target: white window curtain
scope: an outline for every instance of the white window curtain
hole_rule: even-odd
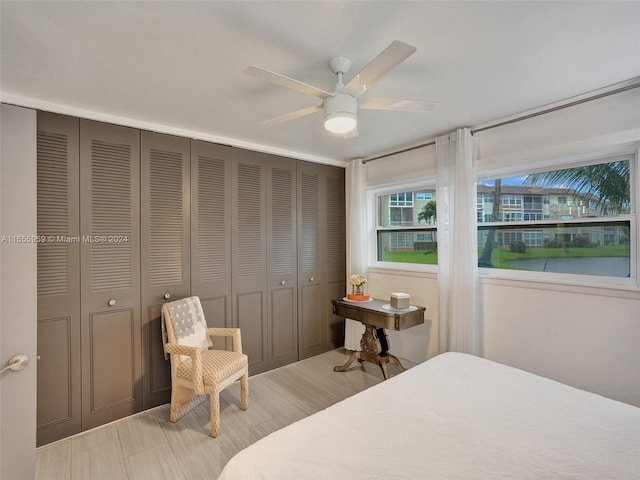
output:
[[[478,297],[477,238],[477,218],[476,213],[477,197],[475,181],[475,161],[477,150],[475,141],[469,129],[458,129],[455,133],[438,137],[436,143],[437,178],[436,183],[438,264],[439,312],[439,352],[456,351],[481,356],[481,329],[477,301]]]
[[[367,277],[367,244],[368,240],[367,235],[366,181],[366,167],[360,159],[354,159],[348,164],[345,174],[345,182],[347,187],[346,210],[346,217],[347,227],[346,231],[347,281],[350,275],[361,273]],[[365,328],[362,323],[349,319],[345,319],[345,348],[349,350],[361,350],[360,341]],[[347,282],[347,289],[351,288]]]

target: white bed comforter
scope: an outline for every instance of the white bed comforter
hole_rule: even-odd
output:
[[[465,354],[445,353],[322,411],[273,433],[238,453],[225,467],[218,480],[283,480],[324,479],[328,480],[465,479],[640,479],[640,408],[614,401],[509,367]]]

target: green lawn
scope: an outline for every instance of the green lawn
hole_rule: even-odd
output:
[[[382,261],[395,262],[425,264],[437,265],[437,253],[426,253],[423,251],[395,251],[393,252],[385,252]]]
[[[496,268],[514,268],[507,263],[512,260],[551,258],[601,257],[629,257],[629,245],[601,246],[591,248],[527,248],[526,252],[522,254],[512,252],[508,249],[497,249],[492,252],[492,262]],[[383,261],[437,265],[437,253],[426,253],[422,251],[398,251],[396,252],[384,252]],[[479,248],[478,256],[483,251]]]

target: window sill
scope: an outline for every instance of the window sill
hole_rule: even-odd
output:
[[[585,282],[584,276],[565,275],[561,274],[543,276],[537,275],[533,272],[526,272],[529,274],[534,273],[534,275],[512,274],[506,274],[494,272],[486,273],[488,269],[480,269],[480,283],[484,285],[490,285],[551,291],[585,295],[632,299],[639,300],[640,287],[631,283],[636,279],[618,279],[626,283],[610,283],[611,277],[594,277]]]
[[[585,275],[553,274],[533,272],[511,271],[507,270],[479,268],[479,282],[484,285],[490,285],[551,291],[630,299],[639,300],[640,286],[636,285],[634,278],[624,278],[589,276]],[[437,265],[427,265],[378,262],[368,267],[368,272],[372,273],[396,275],[437,280],[438,274]]]
[[[381,262],[377,262],[374,264],[369,266],[368,270],[370,273],[391,274],[401,274],[405,276],[434,279],[437,279],[437,271],[438,273],[437,265],[416,264],[404,263]]]

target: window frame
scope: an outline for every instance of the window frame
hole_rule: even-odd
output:
[[[400,184],[374,187],[366,190],[369,220],[368,224],[369,236],[369,268],[381,268],[387,270],[395,270],[436,273],[438,265],[415,263],[393,262],[378,260],[379,247],[378,242],[379,232],[388,232],[429,231],[437,233],[437,225],[403,226],[391,226],[385,227],[378,225],[380,202],[378,197],[396,193],[413,192],[413,204],[415,209],[416,192],[422,190],[430,190],[434,191],[432,201],[436,200],[435,176],[420,179]]]
[[[640,259],[638,253],[640,238],[640,230],[637,220],[637,216],[640,209],[638,203],[640,195],[640,176],[638,168],[638,158],[640,154],[640,144],[618,148],[606,149],[573,155],[557,156],[536,162],[521,162],[515,169],[513,165],[504,165],[499,168],[484,169],[478,168],[476,172],[476,182],[540,173],[553,170],[566,169],[625,160],[629,160],[630,190],[630,214],[590,218],[586,217],[575,219],[561,219],[553,220],[545,218],[539,221],[490,222],[482,223],[482,227],[501,226],[515,227],[521,225],[546,225],[578,223],[587,223],[628,222],[630,230],[630,277],[619,277],[577,274],[541,272],[482,267],[478,267],[479,277],[523,281],[536,281],[555,284],[597,285],[605,287],[640,287]]]
[[[611,217],[611,221],[628,221],[630,228],[630,277],[624,278],[618,277],[541,272],[480,267],[478,269],[480,280],[514,281],[516,285],[523,281],[556,286],[569,285],[636,290],[640,287],[640,223],[637,218],[640,207],[640,170],[638,165],[640,156],[640,142],[632,142],[622,145],[604,146],[600,148],[579,152],[560,152],[522,161],[517,164],[505,163],[497,166],[491,163],[491,159],[480,159],[476,165],[476,181],[489,180],[543,172],[558,169],[564,169],[620,160],[630,160],[630,214],[623,216]],[[379,268],[385,270],[425,272],[436,275],[439,267],[435,265],[394,262],[385,262],[377,260],[378,248],[378,196],[404,191],[429,190],[436,191],[436,174],[390,185],[377,185],[366,189],[368,210],[369,254],[368,268]],[[551,224],[550,219],[544,218],[540,221],[509,222],[509,226],[523,224],[538,225],[542,223]],[[543,205],[548,202],[549,198],[543,198]],[[588,219],[582,218],[582,224]],[[491,225],[488,221],[484,226]]]

